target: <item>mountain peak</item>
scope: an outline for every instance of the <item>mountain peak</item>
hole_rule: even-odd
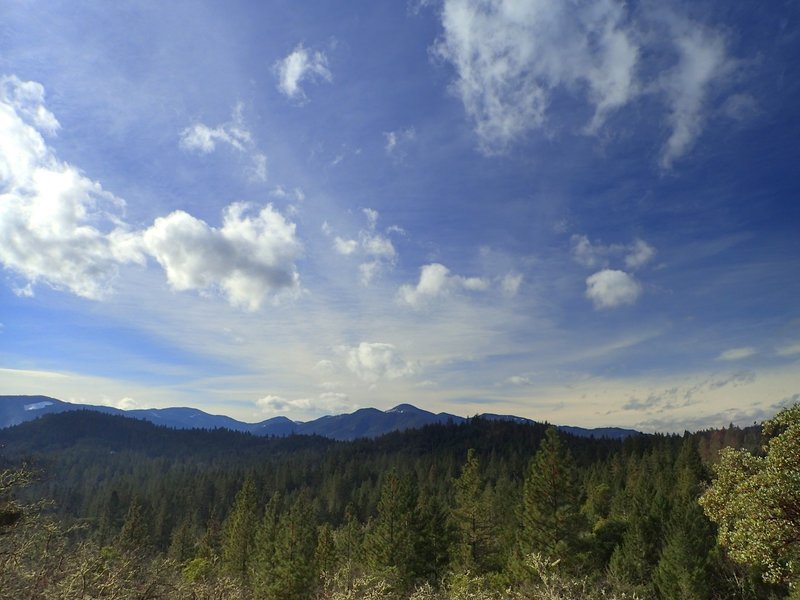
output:
[[[384,412],[391,413],[403,414],[405,413],[418,414],[428,412],[407,403],[403,403],[396,406]]]

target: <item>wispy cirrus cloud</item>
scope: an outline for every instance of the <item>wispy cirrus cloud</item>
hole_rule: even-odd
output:
[[[509,0],[445,0],[441,15],[442,33],[434,47],[435,54],[452,65],[456,73],[453,89],[460,98],[486,153],[502,152],[534,131],[559,128],[553,98],[563,92],[588,104],[593,114],[582,130],[590,135],[600,132],[611,115],[647,95],[662,98],[668,111],[664,118],[671,132],[662,146],[659,163],[666,170],[690,149],[695,139],[701,134],[712,89],[725,81],[735,69],[723,33],[662,8],[633,10],[620,0],[520,3]],[[673,62],[667,65],[650,57],[672,54]]]
[[[738,347],[726,350],[722,352],[717,356],[717,360],[726,361],[735,361],[740,360],[754,356],[757,352],[755,348],[751,347]]]
[[[363,208],[362,212],[367,222],[365,227],[360,229],[356,238],[348,238],[333,234],[333,230],[327,223],[323,223],[323,232],[328,236],[333,236],[332,247],[338,254],[346,256],[358,256],[364,261],[358,266],[362,285],[369,286],[376,277],[386,270],[391,269],[397,261],[398,253],[392,241],[387,235],[394,233],[404,233],[401,228],[394,226],[387,227],[384,234],[376,228],[380,216],[377,210],[370,208]]]

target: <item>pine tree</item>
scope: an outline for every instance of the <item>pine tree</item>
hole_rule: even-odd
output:
[[[450,551],[456,539],[456,534],[446,504],[436,496],[430,493],[420,494],[415,513],[413,529],[415,533],[413,552],[411,559],[412,579],[417,580],[425,580],[435,585],[439,584],[446,573],[450,560]]]
[[[225,569],[231,574],[247,582],[248,576],[248,565],[254,544],[257,519],[257,501],[254,480],[248,476],[237,493],[230,513],[224,524],[222,544],[222,559]]]
[[[455,506],[452,512],[458,531],[458,540],[453,553],[457,567],[461,570],[479,574],[488,572],[497,568],[498,556],[496,529],[493,516],[491,497],[480,474],[480,464],[473,448],[469,450],[461,474],[455,481]]]
[[[267,597],[276,600],[300,600],[309,597],[316,584],[317,574],[315,561],[316,537],[316,520],[312,514],[310,501],[302,494],[279,519],[275,545],[273,580],[268,587]]]
[[[149,548],[152,544],[151,530],[148,512],[138,498],[134,498],[128,508],[118,539],[119,544],[123,547],[129,549],[142,549]]]
[[[409,583],[411,571],[410,563],[413,551],[413,517],[416,501],[416,494],[409,480],[398,476],[393,470],[387,476],[381,488],[381,495],[378,504],[376,517],[370,520],[365,539],[365,548],[368,565],[376,571],[394,575],[402,583]]]
[[[578,484],[575,467],[569,451],[563,447],[556,429],[551,427],[547,431],[539,449],[531,462],[523,490],[521,542],[523,553],[539,552],[548,558],[570,566],[575,564],[575,556],[578,552],[581,535],[585,529],[585,521],[580,512],[580,488]]]
[[[679,598],[683,600],[703,600],[711,596],[714,573],[710,554],[713,546],[713,531],[701,508],[695,500],[689,500],[674,508],[665,544],[653,576],[655,587],[662,599]]]
[[[194,557],[195,545],[195,537],[191,522],[188,518],[184,518],[176,528],[172,532],[168,555],[172,559],[182,563]]]

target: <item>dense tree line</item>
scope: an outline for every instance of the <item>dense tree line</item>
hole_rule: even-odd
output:
[[[792,483],[798,477],[797,428],[800,417],[794,410],[765,425],[766,443],[762,448],[759,428],[730,428],[682,435],[640,435],[620,441],[571,437],[549,426],[474,418],[463,424],[443,424],[356,442],[337,442],[315,437],[262,438],[225,431],[176,431],[125,418],[80,411],[53,415],[0,432],[0,558],[0,590],[21,590],[17,597],[312,598],[412,598],[416,600],[468,598],[783,598],[796,577],[798,533]],[[780,535],[761,560],[752,535],[738,533],[749,514],[751,530],[759,528],[757,508],[733,503],[755,484],[769,490],[775,476],[784,490],[770,500],[784,518]],[[717,482],[706,492],[713,471]]]

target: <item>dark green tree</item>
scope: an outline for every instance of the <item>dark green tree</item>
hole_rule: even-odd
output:
[[[580,549],[581,536],[586,527],[584,518],[580,512],[581,494],[574,463],[569,450],[563,446],[556,429],[551,427],[547,431],[539,449],[530,464],[523,489],[521,542],[523,553],[538,552],[552,560],[559,560],[563,565],[574,566]]]
[[[474,450],[470,447],[460,476],[454,481],[455,493],[455,505],[452,511],[453,519],[457,528],[457,541],[453,550],[453,558],[457,569],[479,574],[498,569],[498,551],[495,521],[492,509],[493,505],[492,498],[481,475],[479,461]]]
[[[368,565],[376,571],[392,576],[402,585],[409,583],[411,578],[411,563],[414,547],[414,513],[416,502],[416,493],[409,479],[392,471],[387,475],[381,488],[381,495],[377,507],[377,514],[368,524],[365,540],[365,552]]]
[[[317,583],[317,572],[315,560],[316,538],[316,520],[312,512],[310,503],[305,494],[301,494],[279,519],[275,545],[273,577],[267,589],[266,598],[277,600],[300,600],[309,597]]]
[[[254,548],[255,535],[258,517],[256,491],[253,479],[248,475],[237,493],[233,506],[224,524],[222,539],[222,559],[223,565],[228,572],[244,581],[248,580],[248,569],[250,558]]]

